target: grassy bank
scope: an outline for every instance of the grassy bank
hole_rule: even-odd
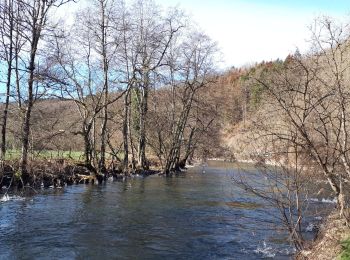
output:
[[[336,211],[332,212],[321,226],[314,242],[310,246],[309,250],[304,250],[298,253],[296,257],[297,260],[329,260],[333,259],[342,260],[346,260],[350,259],[350,228],[346,224],[345,220],[339,217],[339,212],[335,210]]]
[[[341,253],[337,258],[340,260],[346,260],[350,259],[350,235],[349,237],[341,242],[342,249],[343,249]]]
[[[36,151],[31,151],[29,155],[29,157],[33,160],[57,159],[69,159],[77,161],[82,161],[83,159],[84,153],[80,151],[69,151],[55,150],[57,151],[49,150],[40,150]],[[14,160],[19,159],[21,155],[21,151],[16,149],[11,149],[6,151],[5,161],[6,160]]]

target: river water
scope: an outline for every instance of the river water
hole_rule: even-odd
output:
[[[152,176],[145,178],[135,178],[122,182],[111,182],[104,185],[81,185],[65,187],[64,189],[48,190],[29,198],[13,197],[10,201],[0,202],[0,259],[178,259],[290,259],[293,252],[287,240],[287,235],[282,231],[276,231],[276,211],[257,198],[247,194],[233,184],[232,179],[235,169],[228,169],[227,166],[209,165],[209,167],[197,167],[189,169],[186,174],[171,178]]]

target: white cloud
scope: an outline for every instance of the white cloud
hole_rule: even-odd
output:
[[[294,52],[297,47],[303,52],[307,50],[307,45],[306,41],[309,37],[309,31],[308,27],[316,16],[320,15],[319,10],[315,9],[315,11],[309,8],[296,8],[259,4],[255,4],[240,0],[218,0],[214,1],[206,0],[154,0],[159,4],[165,6],[173,6],[177,5],[191,15],[197,23],[213,40],[217,41],[222,52],[224,61],[222,67],[228,67],[233,66],[238,67],[248,63],[273,60],[279,58],[283,59],[289,54]],[[77,10],[79,6],[86,5],[87,0],[80,0],[78,4],[70,4],[61,11],[65,18],[71,19],[73,10]],[[133,0],[125,0],[129,3]]]
[[[241,66],[248,63],[285,57],[290,53],[295,51],[296,47],[304,50],[305,44],[305,40],[308,35],[307,25],[311,22],[313,16],[303,13],[292,13],[286,10],[270,9],[255,9],[248,6],[239,5],[235,6],[231,6],[227,9],[217,8],[208,9],[204,7],[197,11],[192,10],[193,17],[202,28],[206,32],[217,42],[223,53],[224,59],[224,66]]]
[[[180,7],[190,12],[195,20],[200,26],[213,40],[217,41],[223,53],[224,61],[223,67],[237,66],[237,67],[254,62],[267,61],[279,58],[284,59],[288,54],[293,53],[298,47],[302,52],[307,50],[307,40],[310,34],[308,27],[312,23],[313,19],[321,14],[316,8],[314,12],[311,8],[300,9],[287,7],[248,3],[245,1],[234,0],[228,1],[223,0],[198,2],[197,0],[187,1],[180,2]],[[166,0],[167,4],[174,5],[179,2],[175,0]],[[159,4],[165,2],[158,0]],[[334,16],[340,14],[330,14]]]

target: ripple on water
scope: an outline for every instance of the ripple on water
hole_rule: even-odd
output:
[[[0,199],[0,204],[1,202],[16,201],[25,200],[25,198],[24,197],[16,196],[17,195],[10,196],[7,194],[3,195]]]
[[[266,243],[268,242],[264,241],[262,243],[258,245],[258,246],[254,251],[254,253],[263,257],[264,258],[275,258],[277,255],[281,257],[283,256],[286,257],[291,257],[296,252],[294,248],[290,246],[291,247],[277,247]]]
[[[230,201],[202,201],[200,202],[195,204],[195,206],[202,205],[202,206],[217,207],[225,207],[225,206],[233,208],[247,209],[251,209],[253,210],[259,208],[263,208],[264,206],[264,205],[252,202],[231,201]]]
[[[114,182],[107,185],[87,185],[71,186],[59,191],[51,190],[45,195],[34,196],[34,202],[9,200],[0,204],[0,252],[0,259],[4,256],[15,258],[48,258],[109,259],[113,258],[124,259],[261,259],[272,253],[277,258],[286,254],[280,250],[289,247],[288,243],[270,241],[271,229],[265,230],[266,225],[261,225],[261,221],[271,222],[271,212],[260,199],[248,195],[228,181],[227,171],[223,169],[219,170],[206,167],[206,174],[197,173],[193,167],[190,174],[172,178],[163,178],[155,176],[148,178],[137,178],[124,182]],[[261,245],[263,240],[268,242]]]

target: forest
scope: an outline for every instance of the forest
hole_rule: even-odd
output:
[[[350,29],[348,24],[340,23],[329,17],[318,17],[310,28],[310,49],[304,54],[297,49],[283,60],[265,61],[240,68],[220,69],[220,51],[216,43],[198,27],[184,11],[177,7],[165,9],[152,1],[139,0],[129,4],[116,0],[93,0],[76,11],[72,20],[65,20],[57,14],[74,1],[66,0],[0,0],[0,58],[1,62],[0,101],[1,124],[0,185],[6,194],[12,189],[26,190],[77,183],[101,183],[111,177],[123,179],[138,175],[158,174],[167,177],[174,176],[191,164],[216,158],[234,162],[248,162],[254,165],[265,179],[263,184],[244,172],[233,178],[233,182],[256,196],[262,198],[279,210],[281,220],[289,235],[289,239],[299,252],[311,247],[304,235],[304,221],[313,182],[325,183],[336,199],[335,214],[344,226],[349,227],[350,131],[350,65]]]

